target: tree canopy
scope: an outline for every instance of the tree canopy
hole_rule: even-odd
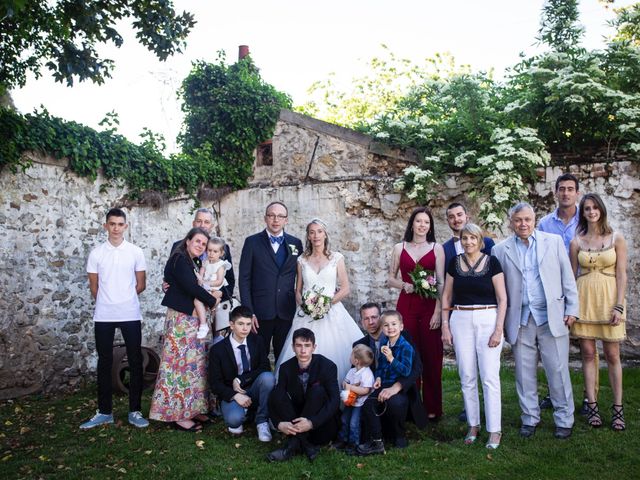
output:
[[[99,84],[109,77],[114,66],[112,60],[101,57],[96,50],[97,45],[109,42],[120,48],[124,39],[116,29],[116,22],[128,18],[132,18],[137,40],[163,61],[176,52],[181,52],[188,34],[195,23],[194,16],[186,11],[177,16],[171,0],[99,0],[95,1],[79,0],[44,1],[40,0],[0,0],[0,94],[10,88],[24,86],[29,71],[39,77],[43,66],[48,68],[56,81],[72,86],[75,80],[81,81],[90,80]]]

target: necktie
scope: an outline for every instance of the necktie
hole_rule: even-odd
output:
[[[283,243],[284,237],[282,236],[277,237],[271,236],[270,235],[270,240],[272,244],[278,243],[276,244],[280,245]]]
[[[242,374],[246,373],[250,371],[250,365],[246,352],[246,345],[243,344],[238,346],[238,348],[240,351],[241,356],[242,370],[243,370]]]

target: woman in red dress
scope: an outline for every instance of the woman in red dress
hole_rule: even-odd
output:
[[[443,346],[441,338],[441,295],[444,276],[445,258],[443,247],[435,241],[433,215],[427,207],[417,207],[412,213],[405,232],[404,241],[395,245],[392,254],[392,262],[388,282],[389,287],[401,289],[396,309],[403,315],[405,329],[409,332],[423,364],[422,380],[418,379],[418,389],[422,383],[423,404],[429,419],[438,419],[442,414],[442,382]],[[424,269],[434,271],[436,275],[438,294],[438,299],[424,298],[414,292],[414,286],[409,274],[414,270],[419,263]]]

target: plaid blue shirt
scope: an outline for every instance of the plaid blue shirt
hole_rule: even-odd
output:
[[[413,348],[410,343],[401,336],[398,339],[395,345],[391,347],[394,359],[392,363],[388,362],[384,354],[380,353],[378,359],[378,366],[375,373],[376,378],[380,377],[382,388],[387,388],[394,384],[399,377],[406,377],[411,373],[412,365]],[[389,344],[389,340],[383,335],[380,339],[380,347]]]

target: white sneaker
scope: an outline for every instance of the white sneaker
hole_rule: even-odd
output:
[[[241,435],[243,432],[243,425],[240,425],[240,426],[233,428],[235,427],[228,427],[229,434],[230,433],[234,435]]]
[[[198,329],[197,334],[197,339],[202,339],[206,338],[209,332],[209,328],[207,324],[203,322]]]
[[[270,431],[269,424],[266,422],[262,422],[264,423],[257,424],[256,428],[257,426],[258,437],[261,442],[270,442],[272,439],[272,435]]]

